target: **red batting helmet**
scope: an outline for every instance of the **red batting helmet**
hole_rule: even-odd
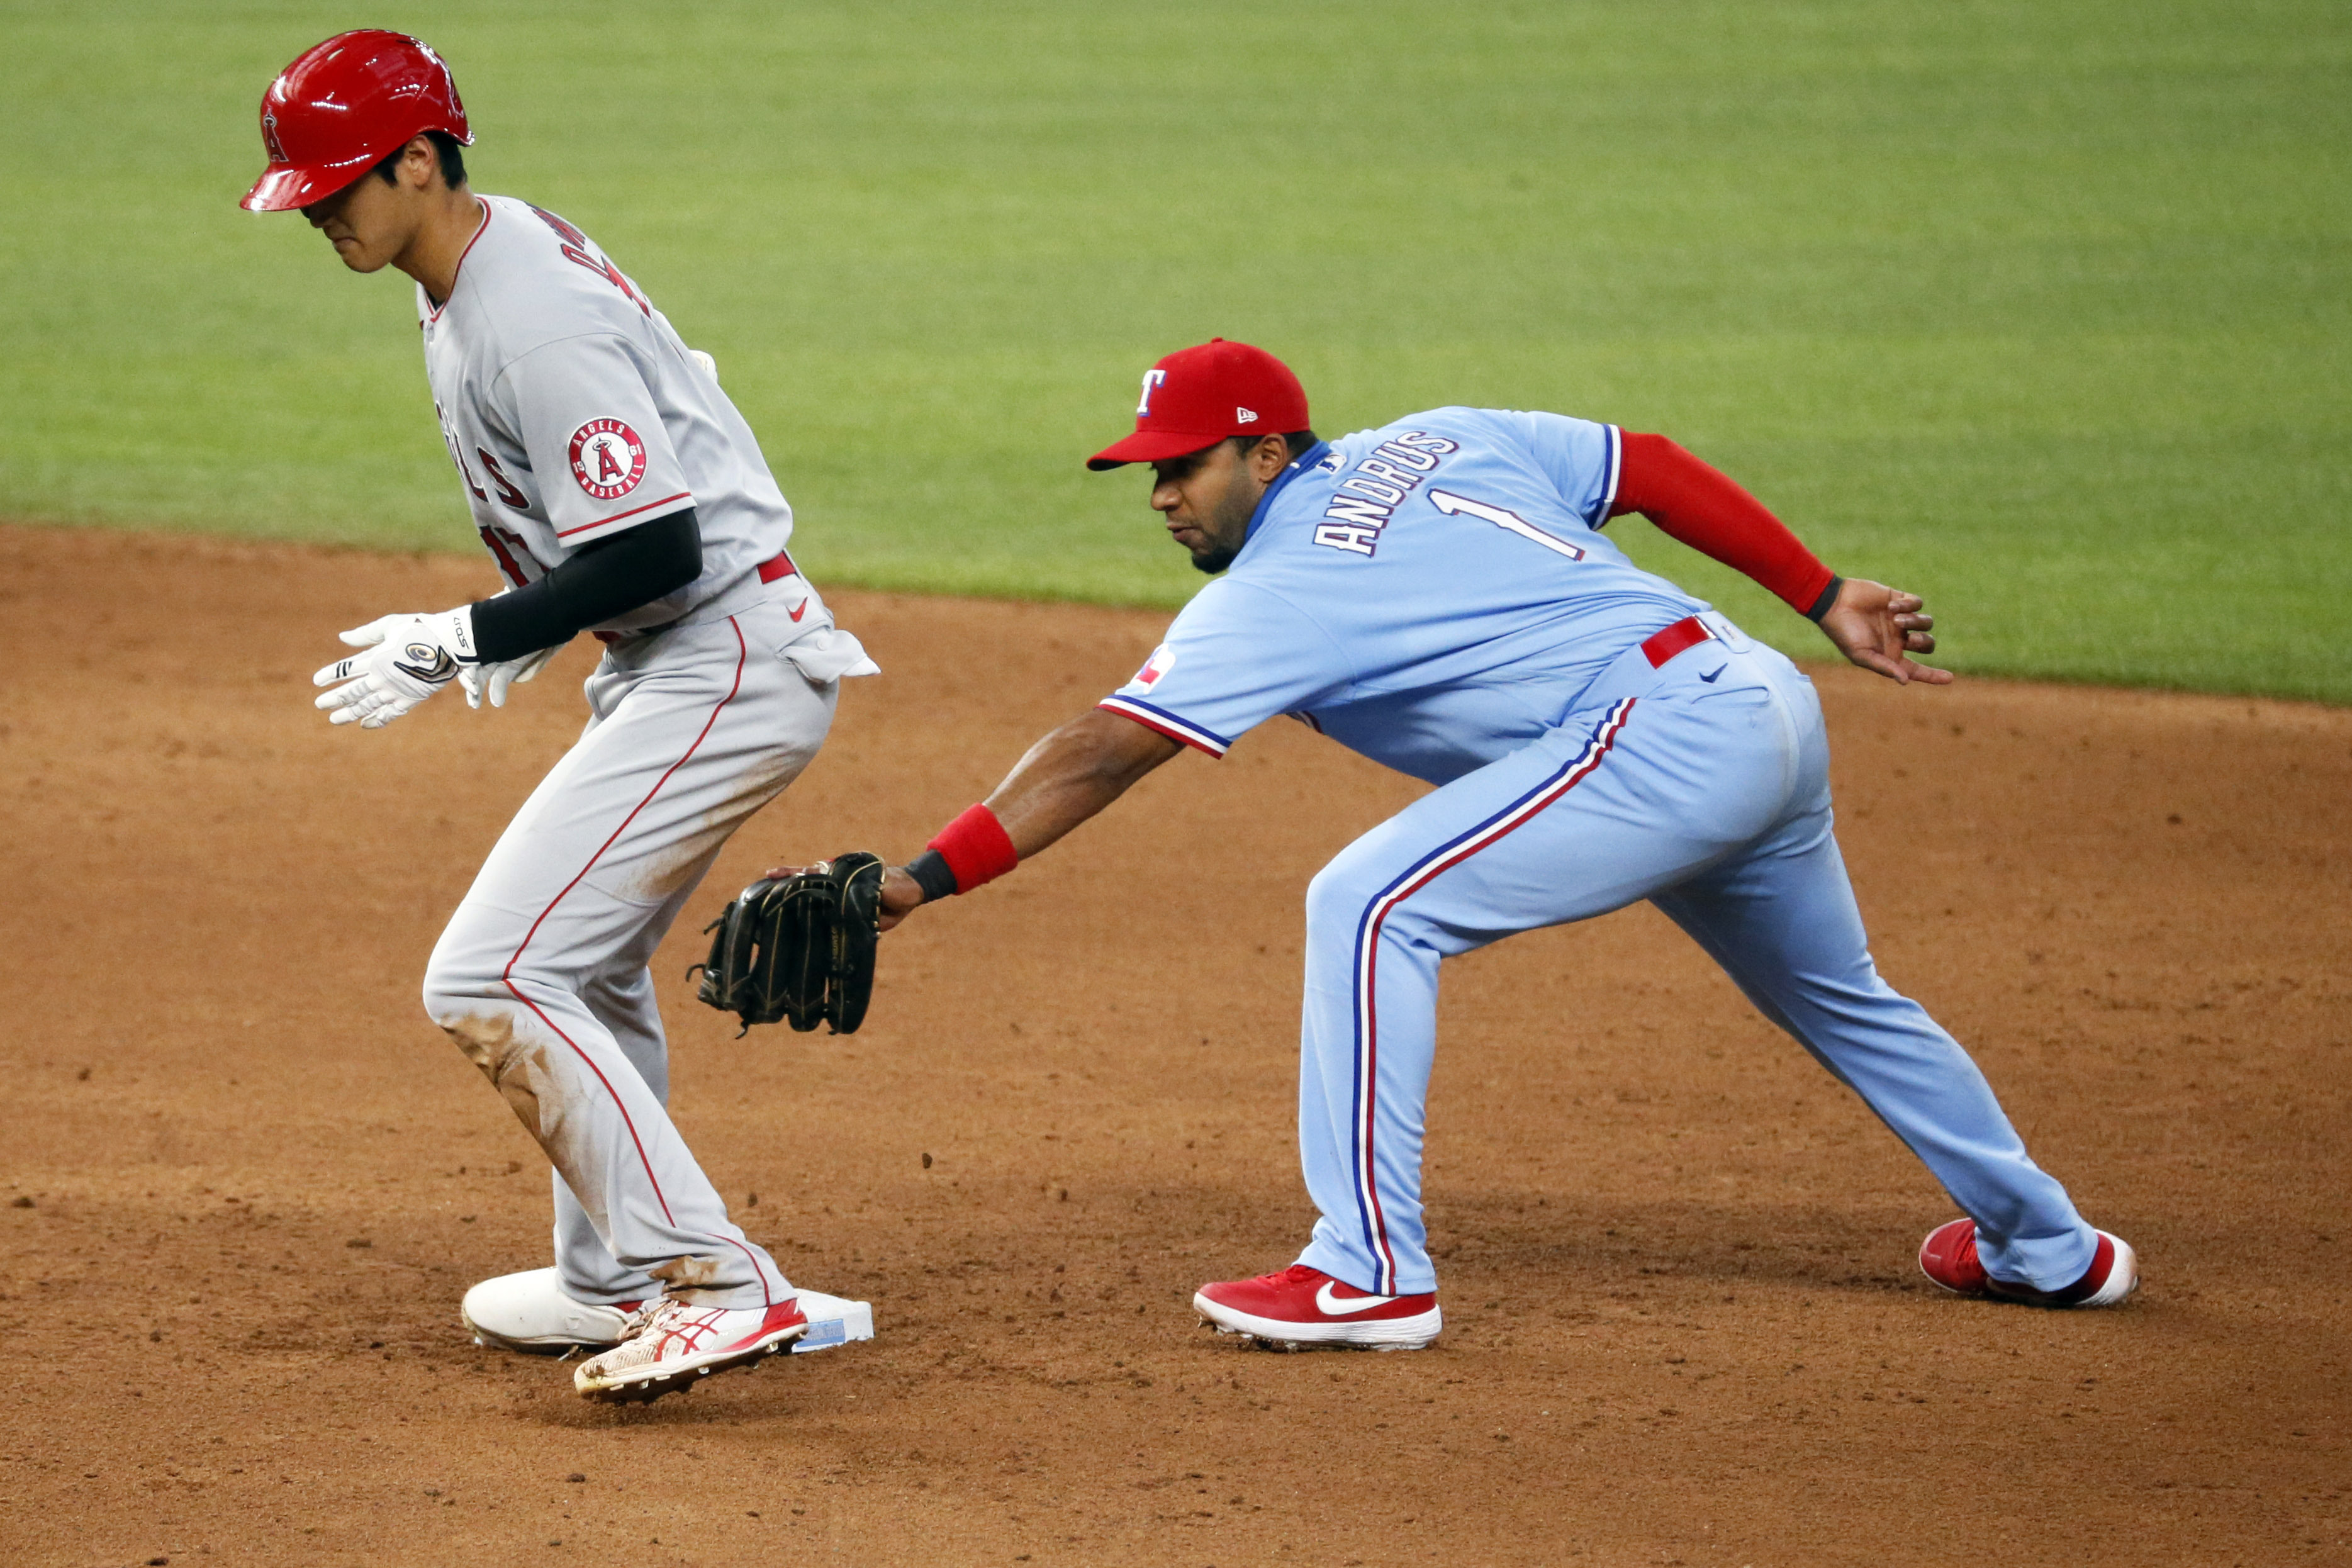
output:
[[[266,91],[259,121],[268,165],[240,205],[252,211],[281,211],[309,205],[345,187],[425,131],[443,131],[468,146],[473,139],[449,69],[435,51],[413,36],[366,28],[340,34],[307,50],[288,66]]]
[[[1144,377],[1134,433],[1087,459],[1087,467],[1099,471],[1131,462],[1155,462],[1201,450],[1229,436],[1283,434],[1306,430],[1309,425],[1307,395],[1294,374],[1276,357],[1255,346],[1219,339],[1164,356]]]

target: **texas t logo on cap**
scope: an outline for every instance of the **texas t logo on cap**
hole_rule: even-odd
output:
[[[1088,458],[1087,467],[1100,471],[1132,462],[1152,462],[1194,453],[1232,436],[1302,431],[1310,427],[1307,397],[1297,377],[1282,362],[1262,349],[1221,338],[1167,355],[1144,374],[1134,434]]]

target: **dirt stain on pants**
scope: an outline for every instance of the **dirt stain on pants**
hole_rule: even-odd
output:
[[[501,1014],[467,1014],[440,1022],[443,1028],[499,1092],[524,1126],[551,1156],[555,1154],[542,1128],[541,1100],[554,1087],[545,1044],[517,1041],[511,1016]]]
[[[720,1265],[717,1258],[682,1257],[672,1259],[646,1270],[651,1276],[663,1281],[668,1288],[666,1293],[675,1299],[691,1300],[696,1299],[699,1288],[710,1285],[719,1276]]]

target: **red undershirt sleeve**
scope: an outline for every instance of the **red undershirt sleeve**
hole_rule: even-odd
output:
[[[1793,533],[1738,483],[1665,437],[1622,432],[1620,479],[1609,516],[1637,510],[1665,533],[1755,580],[1801,614],[1818,617],[1839,580]]]

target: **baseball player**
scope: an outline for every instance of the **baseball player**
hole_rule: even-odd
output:
[[[1423,1226],[1420,1167],[1440,961],[1508,935],[1651,900],[1720,963],[1756,1005],[1859,1095],[1917,1154],[1967,1214],[1927,1237],[1921,1264],[1947,1289],[2056,1306],[2112,1306],[2137,1284],[2133,1249],[2084,1221],[2059,1184],[2032,1163],[1979,1071],[1954,1039],[1877,974],[1832,828],[1826,734],[1813,687],[1790,661],[1621,553],[1601,531],[1612,517],[1633,510],[1774,591],[1856,663],[1902,682],[1950,680],[1908,656],[1933,651],[1932,622],[1915,595],[1834,575],[1746,491],[1667,439],[1550,414],[1446,406],[1328,443],[1314,437],[1300,384],[1269,353],[1220,339],[1165,357],[1145,375],[1134,433],[1089,459],[1090,468],[1151,463],[1151,503],[1202,571],[1224,574],[1191,601],[1132,681],[1034,746],[987,801],[966,811],[884,884],[886,921],[1013,870],[1187,746],[1214,757],[1261,721],[1282,714],[1438,788],[1346,848],[1309,886],[1298,1114],[1304,1177],[1321,1218],[1295,1265],[1255,1279],[1204,1285],[1193,1304],[1219,1330],[1285,1343],[1408,1349],[1428,1345],[1443,1322]]]
[[[554,1268],[486,1280],[467,1294],[463,1315],[480,1339],[518,1349],[597,1348],[574,1381],[588,1398],[646,1398],[788,1347],[808,1326],[775,1259],[743,1236],[667,1114],[667,1048],[647,961],[730,835],[799,775],[826,737],[842,677],[877,672],[855,637],[839,629],[787,552],[793,516],[749,428],[702,359],[596,244],[571,223],[517,199],[472,194],[460,151],[473,140],[447,67],[415,37],[373,30],[341,33],[298,57],[268,89],[260,118],[269,164],[242,204],[252,210],[299,209],[354,272],[395,267],[414,279],[425,365],[441,428],[480,535],[508,584],[496,597],[430,614],[391,614],[341,636],[357,651],[318,672],[319,704],[337,725],[382,728],[454,682],[491,708],[583,629],[606,645],[586,689],[591,721],[499,839],[439,941],[424,978],[425,1009],[495,1085],[554,1165]]]

